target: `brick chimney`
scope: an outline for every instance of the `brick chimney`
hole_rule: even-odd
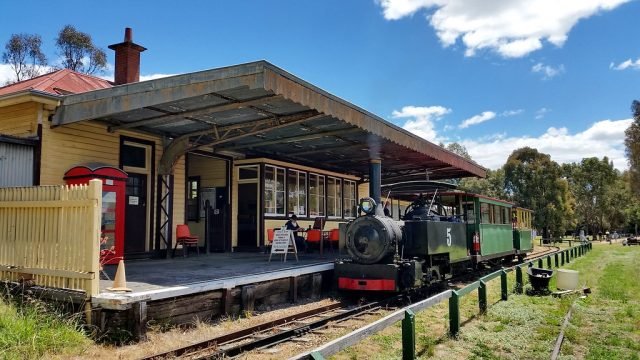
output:
[[[140,53],[147,49],[135,43],[133,43],[132,37],[132,28],[125,28],[125,33],[124,42],[115,44],[108,46],[111,49],[115,51],[115,74],[114,78],[116,86],[117,85],[125,84],[139,81],[140,71]]]

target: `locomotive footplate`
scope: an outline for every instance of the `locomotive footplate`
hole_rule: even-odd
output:
[[[365,265],[346,262],[337,262],[334,268],[334,272],[336,277],[339,290],[376,291],[386,291],[395,292],[400,290],[400,266],[395,264],[377,264]]]

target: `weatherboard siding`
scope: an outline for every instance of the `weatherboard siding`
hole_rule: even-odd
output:
[[[2,107],[0,107],[0,134],[9,135],[19,137],[33,137],[37,135],[38,118],[43,115],[42,105],[34,102],[28,102]]]

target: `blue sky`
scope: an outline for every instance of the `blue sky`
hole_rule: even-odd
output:
[[[531,146],[549,154],[558,162],[578,161],[587,156],[609,156],[618,169],[626,168],[623,142],[625,129],[630,123],[630,103],[639,98],[640,72],[640,2],[620,0],[575,0],[559,2],[552,0],[477,1],[471,0],[246,1],[111,1],[97,5],[87,2],[3,2],[0,6],[0,42],[5,43],[12,33],[36,33],[42,35],[45,52],[51,60],[56,58],[54,43],[57,33],[66,23],[92,35],[95,43],[106,50],[112,64],[114,55],[107,45],[122,41],[125,26],[133,28],[134,41],[148,48],[142,58],[141,72],[144,78],[183,73],[264,59],[326,90],[432,141],[448,143],[454,141],[464,144],[477,162],[491,169],[503,165],[511,151],[522,146]],[[10,75],[6,66],[0,65],[0,83]],[[100,76],[113,76],[108,71]]]

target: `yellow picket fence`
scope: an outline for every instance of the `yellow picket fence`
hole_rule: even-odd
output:
[[[86,291],[87,298],[99,292],[99,247],[102,199],[102,184],[100,180],[91,180],[89,185],[25,187],[17,188],[0,188],[0,281],[19,281],[23,279],[30,279],[38,286]]]

